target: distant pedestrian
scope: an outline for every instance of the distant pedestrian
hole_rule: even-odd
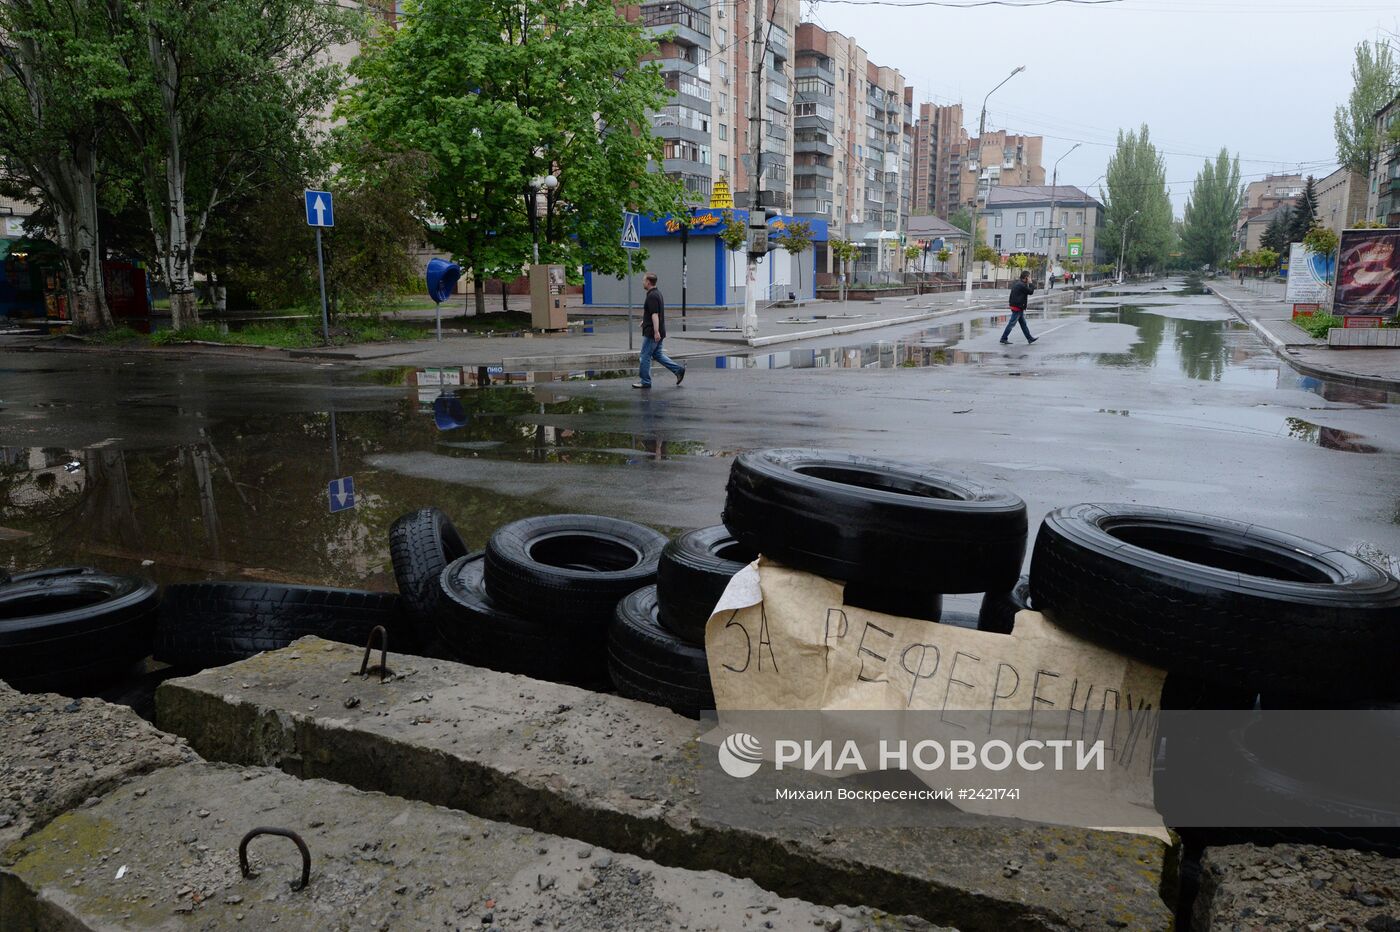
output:
[[[686,371],[685,367],[671,360],[663,351],[662,344],[666,335],[664,316],[664,300],[657,286],[657,274],[649,271],[644,278],[644,285],[647,293],[644,304],[642,327],[643,340],[640,358],[639,381],[632,386],[638,389],[651,389],[651,364],[653,359],[672,372],[676,377],[677,386],[683,381]]]
[[[1009,336],[1014,326],[1019,323],[1022,331],[1027,339],[1028,343],[1034,343],[1038,339],[1031,335],[1024,316],[1029,297],[1034,293],[1035,288],[1030,279],[1030,273],[1023,271],[1018,281],[1014,283],[1010,291],[1009,302],[1011,317],[1006,326],[1000,339],[1000,343],[1010,345]]]

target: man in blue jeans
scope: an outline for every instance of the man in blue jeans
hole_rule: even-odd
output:
[[[1011,317],[1004,330],[1000,340],[1001,344],[1009,345],[1009,336],[1014,326],[1018,323],[1029,344],[1036,342],[1036,338],[1031,335],[1024,316],[1029,297],[1035,290],[1034,286],[1030,281],[1030,275],[1029,271],[1023,271],[1018,281],[1012,285],[1009,300]]]
[[[669,358],[661,348],[666,335],[664,316],[664,301],[657,287],[657,274],[649,271],[643,279],[647,294],[644,304],[642,327],[643,340],[640,358],[639,382],[633,384],[634,389],[651,389],[651,364],[653,359],[671,371],[676,377],[677,386],[683,381],[687,369]]]

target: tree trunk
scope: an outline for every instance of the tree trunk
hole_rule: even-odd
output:
[[[486,313],[484,277],[482,273],[478,272],[474,272],[473,278],[474,310],[475,315],[484,317]]]

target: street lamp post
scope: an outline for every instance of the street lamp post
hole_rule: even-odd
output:
[[[1133,220],[1141,211],[1136,209],[1124,222],[1123,230],[1120,242],[1119,267],[1117,281],[1120,286],[1123,282],[1123,278],[1125,267],[1125,260],[1126,240],[1129,226]]]
[[[551,174],[543,177],[535,177],[530,180],[526,195],[529,214],[532,238],[533,260],[534,265],[539,265],[538,228],[538,195],[541,190],[551,191],[558,187],[558,180],[555,175]]]
[[[974,189],[974,196],[971,216],[970,247],[969,245],[970,257],[966,271],[965,303],[971,304],[973,288],[972,267],[975,262],[975,251],[978,228],[978,196],[980,192],[982,136],[985,132],[986,105],[991,95],[1016,75],[1026,70],[1026,66],[1022,65],[1016,68],[987,94],[982,105],[979,119],[977,177]]]
[[[1046,287],[1048,291],[1051,286],[1052,267],[1055,257],[1055,251],[1058,245],[1059,234],[1058,229],[1055,225],[1055,212],[1057,204],[1057,188],[1058,166],[1063,159],[1080,147],[1081,143],[1077,143],[1055,161],[1052,176],[1052,194],[1049,217],[1050,224],[1048,232],[1046,255]]]

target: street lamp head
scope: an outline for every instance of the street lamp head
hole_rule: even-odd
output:
[[[558,187],[558,180],[556,176],[551,174],[544,177],[544,188],[552,190]]]
[[[1016,68],[1012,73],[1013,75],[1026,71],[1026,65],[1021,65]]]

